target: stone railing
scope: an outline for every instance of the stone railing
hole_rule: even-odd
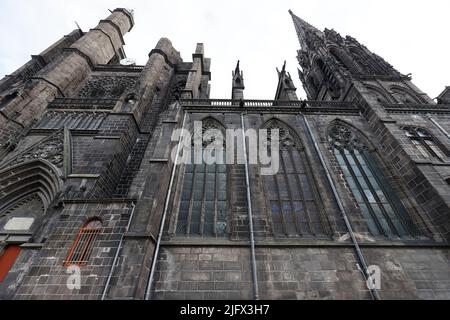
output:
[[[120,72],[137,73],[141,73],[144,68],[144,66],[129,65],[130,66],[122,65],[97,65],[94,67],[94,71],[113,72]]]
[[[180,103],[184,106],[200,106],[223,107],[279,107],[283,106],[290,107],[298,107],[303,108],[319,106],[336,107],[334,108],[354,106],[353,104],[346,102],[318,101],[309,101],[299,100],[295,101],[289,100],[240,100],[218,99],[182,99]]]
[[[408,112],[408,113],[412,112],[421,113],[450,113],[450,104],[416,104],[418,103],[410,104],[401,104],[384,103],[383,106],[388,112],[397,113]]]

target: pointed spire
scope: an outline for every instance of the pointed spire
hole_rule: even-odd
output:
[[[236,70],[232,72],[232,98],[233,100],[237,100],[244,99],[244,92],[245,88],[244,81],[243,73],[240,69],[240,62],[238,59],[237,65],[235,69]]]
[[[235,70],[235,74],[240,74],[240,60],[238,60],[237,65]]]
[[[310,24],[304,20],[295,15],[290,9],[289,12],[293,20],[294,24],[299,40],[302,49],[306,50],[309,46],[308,44],[310,40],[313,40],[310,38],[315,36],[321,38],[324,36],[324,33]]]
[[[275,96],[275,100],[297,100],[296,89],[290,74],[286,71],[286,62],[285,60],[282,69],[281,73],[277,67],[277,71],[279,78],[279,79]]]

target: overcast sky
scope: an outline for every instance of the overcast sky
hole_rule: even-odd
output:
[[[62,36],[75,29],[76,20],[84,32],[96,26],[99,20],[109,15],[108,9],[122,7],[134,9],[135,27],[125,37],[127,56],[136,60],[138,64],[145,64],[149,53],[160,37],[168,37],[181,54],[184,61],[190,61],[197,42],[205,43],[205,56],[212,58],[212,98],[231,98],[231,72],[240,58],[246,86],[245,98],[262,99],[274,99],[277,82],[276,67],[281,67],[284,60],[298,88],[298,96],[305,97],[297,72],[296,51],[300,48],[288,9],[292,9],[294,13],[320,29],[333,28],[342,35],[350,35],[384,58],[402,73],[412,73],[414,83],[434,99],[450,82],[450,43],[448,39],[450,28],[450,0],[444,0],[279,0],[274,1],[214,0],[193,1],[185,0],[83,0],[71,1],[49,0],[0,0],[0,77],[11,73],[27,61],[31,54],[38,54]]]

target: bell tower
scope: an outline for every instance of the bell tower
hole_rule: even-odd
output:
[[[302,70],[298,71],[309,100],[343,101],[349,101],[349,92],[355,81],[377,81],[376,88],[369,93],[377,100],[385,102],[426,103],[432,103],[431,99],[412,84],[410,76],[402,74],[382,58],[368,49],[354,38],[350,36],[343,37],[333,29],[326,29],[322,32],[290,11],[301,47],[298,53],[297,57]],[[382,82],[397,82],[400,89],[390,89]]]
[[[439,105],[412,83],[410,74],[404,75],[379,56],[350,36],[344,37],[331,28],[321,31],[288,10],[292,18],[301,48],[298,52],[298,60],[301,68],[299,75],[309,100],[349,103],[358,108],[366,126],[365,130],[376,137],[379,147],[373,149],[388,165],[394,178],[402,182],[402,188],[420,204],[415,208],[422,212],[424,219],[432,226],[436,226],[443,238],[449,238],[449,219],[450,207],[446,179],[450,160],[449,135],[446,115],[449,111],[445,91],[438,99]],[[426,137],[429,141],[421,144],[416,136]],[[437,154],[430,150],[434,148]]]

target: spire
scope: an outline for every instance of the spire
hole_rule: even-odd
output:
[[[235,70],[235,74],[239,75],[240,73],[240,60],[238,60],[237,65]]]
[[[244,93],[245,87],[244,82],[243,73],[240,69],[240,62],[238,59],[237,65],[234,72],[232,72],[232,99],[235,100],[239,100],[244,99]]]
[[[293,20],[294,24],[299,40],[302,49],[306,49],[311,45],[309,45],[311,41],[315,37],[323,38],[324,35],[323,32],[313,26],[304,20],[295,15],[290,9],[289,12]]]
[[[294,84],[291,76],[286,70],[286,62],[285,60],[281,71],[278,68],[276,69],[278,74],[279,79],[275,96],[275,100],[298,100],[298,98],[296,94],[296,88]]]

